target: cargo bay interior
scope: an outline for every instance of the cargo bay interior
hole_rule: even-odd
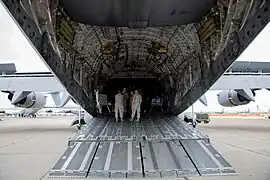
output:
[[[102,105],[102,114],[107,114],[114,111],[114,101],[115,101],[114,97],[118,92],[119,91],[123,92],[124,87],[125,88],[127,93],[128,93],[127,101],[130,102],[131,93],[134,93],[135,90],[138,90],[142,97],[141,111],[141,115],[142,115],[165,112],[167,111],[167,104],[168,100],[166,99],[167,95],[164,86],[164,84],[156,78],[131,78],[125,77],[123,78],[117,78],[109,79],[108,82],[99,88],[99,93],[105,95],[107,98],[107,104]],[[127,104],[128,110],[127,110],[129,117],[131,112],[131,111],[129,103]],[[109,104],[110,112],[108,110],[106,106],[108,104]],[[157,103],[159,104],[155,104],[155,102]]]
[[[119,83],[112,86],[119,88],[131,86],[138,88],[142,88],[137,85],[129,83],[132,82],[141,81],[141,85],[147,93],[150,92],[144,82],[149,81],[148,87],[151,87],[156,90],[162,85],[161,92],[168,94],[170,100],[169,107],[173,107],[176,105],[174,101],[177,92],[181,98],[187,93],[189,89],[200,76],[201,64],[195,51],[199,48],[196,43],[188,40],[194,38],[191,34],[184,34],[189,37],[178,36],[172,37],[175,34],[181,31],[190,31],[184,27],[177,26],[173,27],[138,29],[133,29],[122,27],[117,28],[107,27],[89,27],[89,33],[96,33],[100,34],[100,40],[94,36],[86,37],[78,48],[84,56],[91,56],[86,60],[78,60],[74,66],[79,70],[73,74],[80,80],[80,70],[82,65],[83,72],[88,72],[83,79],[82,83],[86,85],[88,80],[93,78],[92,86],[104,86],[109,87],[105,84],[117,78]],[[98,59],[90,58],[97,52],[101,47],[101,53]],[[160,82],[158,86],[151,83],[155,80]],[[181,42],[183,38],[187,39],[187,43]],[[96,76],[94,77],[89,73],[95,73],[96,70]],[[161,40],[160,34],[164,34]],[[130,78],[130,82],[124,79]],[[168,108],[168,110],[173,110],[173,108]],[[116,93],[116,91],[110,93]]]
[[[105,84],[108,79],[119,77],[129,77],[141,79],[150,77],[158,79],[162,84],[164,91],[169,96],[168,111],[172,114],[177,115],[186,108],[186,103],[181,104],[186,95],[195,84],[196,82],[201,81],[203,70],[208,71],[209,58],[214,54],[208,45],[201,43],[208,39],[211,35],[215,34],[220,25],[217,17],[219,16],[215,11],[217,4],[216,0],[209,0],[189,2],[187,1],[172,1],[168,2],[158,1],[139,1],[135,3],[131,1],[126,2],[122,1],[83,1],[79,2],[70,0],[71,1],[60,1],[58,6],[62,8],[61,14],[63,14],[70,19],[69,23],[63,23],[66,21],[64,16],[55,17],[60,26],[56,26],[57,33],[56,38],[61,46],[58,47],[63,54],[68,51],[68,56],[73,56],[73,52],[69,53],[70,43],[76,51],[74,60],[69,60],[69,58],[59,64],[60,67],[68,64],[76,70],[72,72],[74,77],[88,96],[92,95],[95,88]],[[210,27],[203,27],[198,35],[199,22],[202,21],[204,16],[209,16],[214,25]],[[76,27],[73,32],[70,28],[63,28],[66,26]],[[195,99],[195,93],[190,97],[188,101]],[[213,44],[213,48],[218,48],[218,44]],[[212,41],[220,41],[217,36],[217,39]],[[89,111],[94,112],[92,107]],[[88,105],[93,107],[96,105]]]

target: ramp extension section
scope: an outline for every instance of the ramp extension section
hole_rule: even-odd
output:
[[[230,165],[209,143],[209,139],[177,118],[167,118],[169,117],[153,118],[149,117],[142,119],[142,123],[134,123],[130,122],[116,123],[113,118],[109,119],[104,117],[93,119],[91,123],[83,129],[79,131],[69,140],[69,145],[67,149],[49,173],[50,178],[93,178],[143,178],[162,177],[171,178],[197,176],[222,175],[236,175],[235,171]]]

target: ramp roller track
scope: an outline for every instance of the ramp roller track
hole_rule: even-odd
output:
[[[154,117],[149,116],[142,119],[142,123],[134,123],[130,122],[116,123],[114,118],[94,118],[91,123],[73,136],[69,141],[69,145],[67,149],[49,173],[48,178],[64,179],[67,178],[151,178],[176,178],[194,176],[229,175],[237,175],[235,171],[230,165],[209,143],[209,139],[198,131],[190,127],[176,117]]]

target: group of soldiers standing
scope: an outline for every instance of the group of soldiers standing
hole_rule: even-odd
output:
[[[120,119],[122,123],[124,120],[124,115],[131,111],[131,114],[130,121],[133,121],[135,115],[137,112],[137,118],[135,122],[139,122],[140,118],[141,105],[142,101],[142,97],[138,90],[136,89],[133,94],[133,90],[132,92],[131,90],[130,97],[125,87],[121,93],[120,89],[117,94],[115,96],[115,114],[116,122],[118,122],[118,115],[120,115]],[[131,109],[128,109],[129,108]]]

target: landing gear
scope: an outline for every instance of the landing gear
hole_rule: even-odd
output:
[[[35,115],[37,114],[30,114],[29,117],[34,118],[38,117]]]

